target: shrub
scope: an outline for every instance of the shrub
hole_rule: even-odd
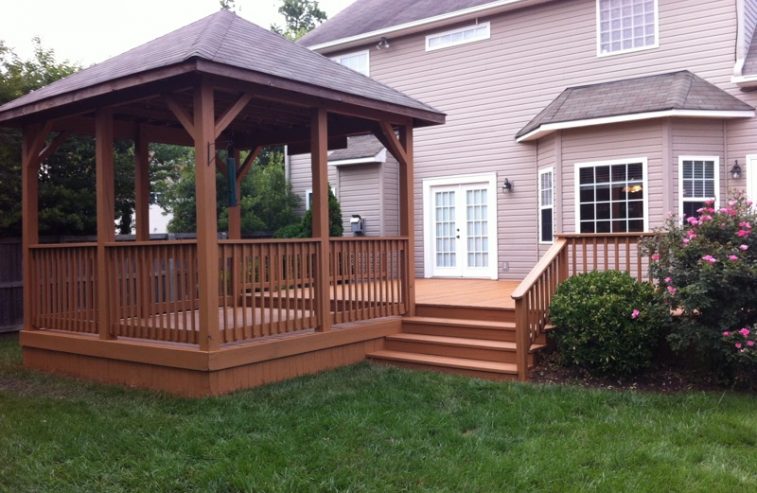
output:
[[[312,235],[312,209],[306,211],[303,217],[299,222],[282,227],[275,231],[274,237],[279,238],[310,238]],[[329,198],[328,202],[329,208],[329,237],[341,237],[343,234],[343,228],[341,207],[334,193],[329,186]]]
[[[561,285],[554,296],[550,310],[550,320],[557,326],[554,335],[562,363],[567,366],[578,366],[595,375],[628,376],[650,366],[655,351],[659,346],[663,332],[669,319],[669,310],[653,286],[647,283],[639,283],[627,274],[615,271],[590,273],[574,276]]]
[[[744,196],[739,194],[717,211],[711,201],[699,210],[697,217],[686,218],[686,221],[671,219],[660,235],[648,242],[647,249],[652,252],[650,270],[652,275],[661,288],[668,303],[679,315],[668,338],[674,351],[696,354],[699,361],[721,371],[723,377],[733,370],[733,347],[723,343],[723,332],[733,333],[745,327],[752,327],[757,321],[757,236],[751,232],[757,216]]]

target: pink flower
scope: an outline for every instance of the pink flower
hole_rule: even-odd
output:
[[[751,231],[745,230],[739,230],[737,234],[738,237],[741,238],[748,236],[749,236],[750,232]]]
[[[667,290],[671,296],[675,296],[677,292],[677,288],[676,288],[672,286],[668,286],[667,289]]]
[[[742,251],[747,251],[749,247],[748,245],[744,244],[743,244],[739,246],[739,249]]]
[[[747,221],[743,221],[739,223],[739,227],[748,230],[752,228],[751,224]]]
[[[738,342],[734,344],[737,349],[741,349],[742,348],[742,344],[740,342]]]
[[[692,230],[688,230],[687,233],[687,235],[689,239],[693,239],[697,237],[697,236],[696,232]]]
[[[754,202],[751,200],[747,200],[746,203],[747,206],[750,207],[752,206]]]
[[[639,317],[640,313],[641,312],[637,309],[633,309],[632,314],[631,312],[631,317],[632,319],[636,319]]]
[[[682,240],[684,245],[688,245],[690,242],[689,238],[685,238]]]
[[[708,199],[704,201],[705,205],[710,206],[714,205],[714,199]]]
[[[702,257],[702,261],[703,260],[711,264],[713,264],[718,261],[717,260],[717,259],[711,255],[706,255]]]
[[[728,201],[728,205],[731,207],[734,207],[737,203],[737,201],[733,199],[732,199]]]
[[[668,284],[670,284],[672,282],[672,278],[670,277],[666,277],[665,279],[664,277],[664,282]]]
[[[746,342],[747,346],[749,347],[753,347],[755,345],[755,341],[751,340],[750,340]]]
[[[695,226],[699,224],[699,220],[697,218],[693,217],[688,217],[686,220],[690,225]]]
[[[659,261],[660,260],[660,256],[659,253],[655,253],[651,255],[651,260],[655,262]]]
[[[702,215],[700,219],[701,224],[702,223],[707,221],[711,221],[713,218],[712,216],[708,215]]]
[[[747,328],[743,328],[739,330],[739,332],[740,334],[745,337],[749,336],[750,332],[751,331]]]
[[[739,259],[739,257],[735,255],[730,255],[728,256],[729,260],[734,261],[738,261]]]
[[[722,333],[723,337],[729,337],[731,335],[729,331],[725,331]]]

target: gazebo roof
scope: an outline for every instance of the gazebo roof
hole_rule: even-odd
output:
[[[0,107],[0,122],[12,123],[19,118],[29,118],[38,113],[55,109],[60,113],[62,108],[119,91],[189,73],[200,72],[244,81],[324,99],[402,115],[413,119],[416,126],[443,123],[444,114],[400,92],[343,66],[239,17],[233,13],[222,10],[189,25],[11,101]]]

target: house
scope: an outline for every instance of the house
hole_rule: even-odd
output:
[[[433,1],[397,0],[358,0],[304,37],[300,44],[446,112],[447,125],[418,130],[415,141],[415,264],[417,277],[523,279],[550,247],[558,233],[620,233],[649,231],[662,225],[669,214],[690,215],[708,198],[718,201],[736,189],[757,195],[757,92],[757,0],[455,0]],[[364,168],[333,164],[330,177],[346,214],[374,211],[377,188],[367,181],[360,192],[354,187]],[[302,172],[308,157],[292,155],[290,165],[293,187],[303,194]],[[378,234],[369,221],[367,234]]]

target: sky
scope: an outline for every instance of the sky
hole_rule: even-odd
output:
[[[57,61],[65,60],[85,67],[102,61],[199,19],[218,10],[219,0],[0,0],[0,38],[24,60],[32,55],[32,37],[40,36],[44,49],[54,49]],[[283,19],[277,12],[279,0],[236,0],[237,12],[241,17],[267,28],[273,23],[284,25]],[[319,0],[319,5],[331,18],[354,0]]]

